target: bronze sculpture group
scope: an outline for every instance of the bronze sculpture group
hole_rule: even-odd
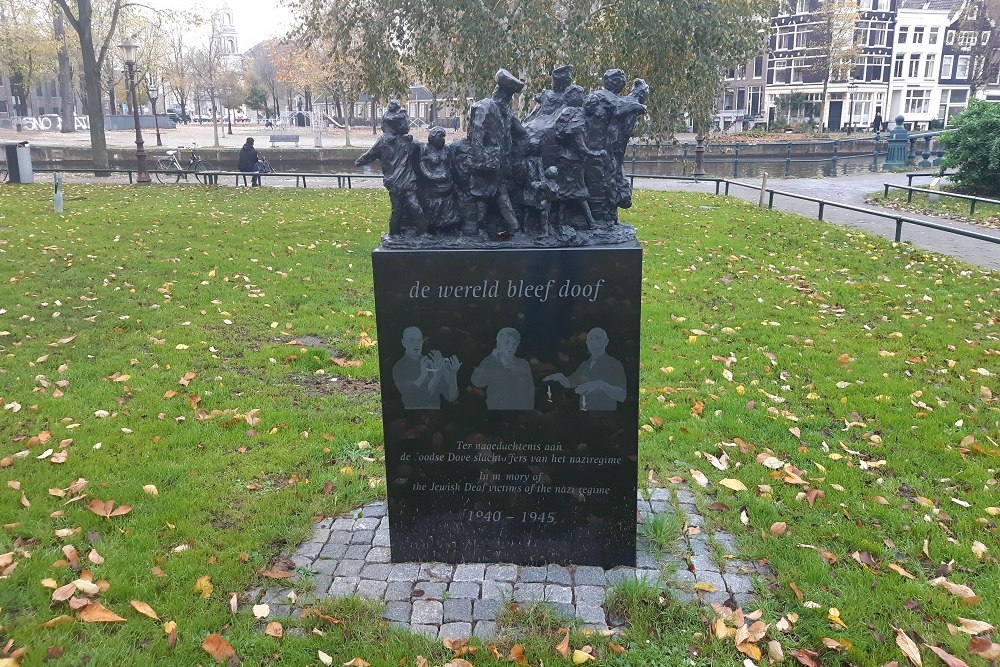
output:
[[[471,245],[501,241],[532,245],[584,245],[628,240],[631,230],[618,222],[618,209],[632,206],[631,185],[622,172],[626,148],[639,118],[646,114],[647,83],[637,78],[630,92],[624,96],[625,73],[615,68],[604,73],[604,88],[588,94],[572,81],[573,66],[567,64],[552,71],[553,87],[536,95],[534,107],[522,124],[511,107],[512,97],[522,91],[525,84],[503,68],[496,73],[493,95],[472,104],[467,125],[467,137],[446,145],[444,128],[431,128],[426,145],[409,135],[409,118],[398,102],[391,101],[382,119],[383,133],[374,146],[355,162],[359,167],[379,159],[392,206],[388,235],[383,242],[392,245]]]

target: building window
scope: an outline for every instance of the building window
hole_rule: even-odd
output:
[[[980,44],[986,46],[989,41],[991,35],[990,31],[982,31],[980,39]]]
[[[949,121],[965,109],[968,101],[968,91],[963,89],[944,89],[941,93],[941,100],[939,105],[938,118],[944,120]]]
[[[957,61],[956,70],[954,79],[958,80],[966,80],[969,74],[970,56],[958,56]]]
[[[924,37],[924,27],[914,27],[912,43],[917,44],[923,43]]]
[[[909,114],[924,114],[928,113],[930,95],[930,91],[926,90],[907,90],[905,100],[904,113]]]
[[[907,43],[908,34],[909,26],[900,26],[898,29],[898,36],[897,43],[902,44]]]
[[[955,31],[950,30],[946,32],[946,37],[945,41],[946,45],[954,45],[955,41]]]
[[[936,54],[928,54],[926,57],[924,71],[924,79],[931,79],[935,78]]]
[[[811,11],[810,0],[796,0],[795,11],[796,14],[808,13]]]
[[[951,79],[952,75],[954,56],[949,54],[943,56],[941,73],[940,74],[940,79]]]
[[[963,31],[958,34],[958,46],[961,48],[968,48],[975,46],[977,33],[974,31]]]
[[[969,8],[967,13],[966,18],[971,21],[975,21],[978,17],[978,6],[974,4]]]
[[[889,73],[889,59],[885,56],[878,56],[864,55],[859,57],[854,72],[855,79],[866,81],[886,81]]]
[[[897,78],[901,78],[903,76],[904,60],[904,54],[896,54],[894,63],[893,72],[893,77]]]
[[[750,115],[756,116],[761,114],[761,109],[762,87],[758,86],[753,86],[748,89],[748,106],[747,110]]]
[[[932,27],[929,32],[928,43],[933,45],[938,43],[939,31],[939,27]]]
[[[753,68],[753,78],[761,78],[763,75],[763,67],[764,61],[763,57],[758,57],[754,59]]]
[[[915,78],[919,76],[920,54],[912,53],[914,54],[910,54],[909,60],[908,77],[911,78]]]
[[[794,59],[792,63],[791,82],[796,83],[803,83],[803,73],[806,66],[806,61],[803,59]]]
[[[873,47],[879,47],[886,46],[887,42],[888,26],[888,22],[873,21],[868,24],[867,28],[859,31],[861,33],[860,37],[856,43]]]

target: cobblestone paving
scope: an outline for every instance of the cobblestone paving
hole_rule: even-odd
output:
[[[292,605],[303,606],[325,597],[356,595],[385,603],[384,618],[394,624],[434,638],[491,637],[496,631],[496,620],[507,602],[543,603],[589,627],[602,630],[623,628],[623,620],[607,614],[603,604],[615,583],[627,579],[657,580],[674,598],[685,602],[724,603],[730,599],[744,608],[755,600],[753,575],[760,571],[755,563],[737,558],[737,547],[731,535],[717,532],[710,536],[700,530],[704,522],[688,489],[673,490],[653,489],[637,498],[637,510],[646,522],[655,515],[684,513],[686,531],[669,552],[654,558],[640,528],[636,567],[618,567],[606,570],[596,566],[552,565],[536,567],[497,563],[391,563],[387,508],[380,500],[340,517],[324,519],[316,524],[312,537],[300,545],[292,557],[301,581],[294,596],[289,587],[252,591],[252,597],[270,605],[273,613],[280,615],[292,613]],[[305,583],[312,583],[310,594],[302,594]]]

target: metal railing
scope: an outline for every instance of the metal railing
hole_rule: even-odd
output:
[[[977,203],[981,202],[987,204],[1000,205],[1000,200],[993,199],[938,190],[908,186],[897,185],[888,183],[884,183],[884,197],[888,197],[890,188],[900,189],[907,192],[907,202],[912,203],[913,192],[932,195],[955,198],[968,201],[970,205],[969,214],[970,219],[974,216]]]

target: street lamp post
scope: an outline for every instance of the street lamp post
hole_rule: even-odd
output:
[[[152,77],[149,80],[148,93],[152,108],[152,112],[154,117],[154,122],[156,129],[156,136],[157,140],[156,144],[158,147],[163,145],[158,124],[158,118],[156,114],[156,104],[158,97],[158,86]]]
[[[849,115],[848,134],[854,133],[853,132],[854,127],[853,122],[854,113],[853,100],[854,93],[858,86],[856,80],[851,76],[848,83],[849,99]]]
[[[137,45],[126,39],[120,46],[125,60],[127,83],[130,95],[136,134],[137,184],[149,184],[151,180],[146,164],[146,153],[144,149],[144,143],[141,132],[135,80],[135,62],[138,49]]]

